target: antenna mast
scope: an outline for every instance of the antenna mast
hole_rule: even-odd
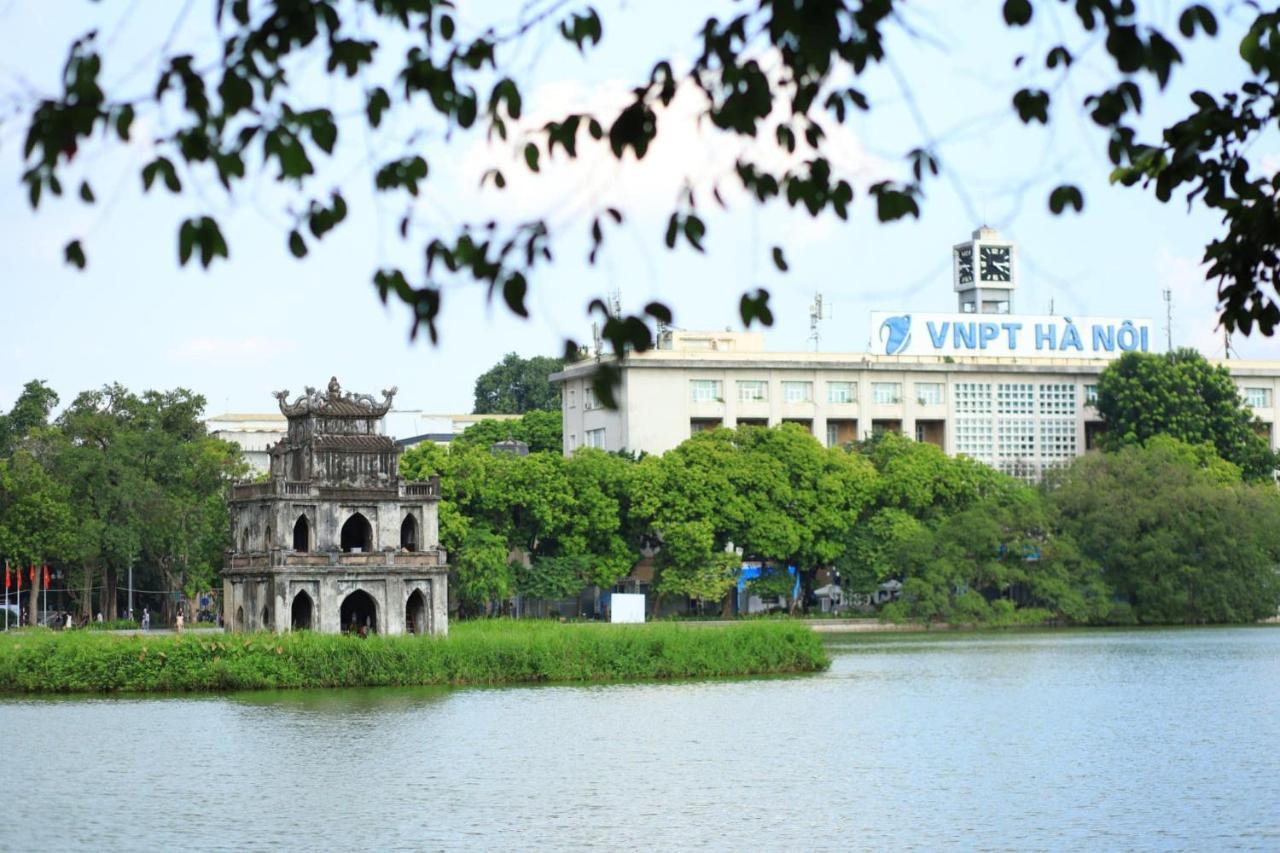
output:
[[[1167,345],[1167,351],[1172,353],[1172,312],[1171,289],[1163,289],[1163,298],[1166,304],[1166,322],[1165,326]]]
[[[810,307],[810,332],[808,340],[812,342],[814,351],[819,351],[820,345],[820,322],[825,319],[830,319],[829,309],[824,306],[822,293],[815,293],[814,301]]]

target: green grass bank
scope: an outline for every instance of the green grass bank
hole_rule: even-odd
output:
[[[658,624],[629,626],[493,621],[454,624],[448,637],[353,637],[303,632],[283,635],[261,634],[126,636],[87,632],[17,632],[0,637],[0,691],[9,693],[222,691],[226,690],[410,685],[486,685],[547,682],[592,682],[719,677],[821,671],[830,663],[819,636],[802,623],[760,623],[711,628]]]

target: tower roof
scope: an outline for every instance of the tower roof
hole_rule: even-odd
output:
[[[320,415],[328,417],[381,418],[390,410],[393,398],[397,391],[395,387],[383,390],[383,399],[380,403],[370,394],[344,393],[336,377],[331,377],[326,390],[321,392],[310,386],[306,386],[303,394],[290,403],[287,398],[289,393],[287,389],[275,393],[281,413],[290,418],[311,415]]]

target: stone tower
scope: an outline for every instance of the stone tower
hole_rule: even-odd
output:
[[[288,421],[287,436],[271,448],[268,481],[233,485],[230,502],[233,543],[223,570],[224,623],[229,631],[310,629],[323,632],[364,631],[390,634],[447,632],[447,566],[445,553],[438,544],[439,481],[406,482],[398,475],[399,450],[392,438],[382,434],[382,423],[396,390],[384,391],[381,403],[368,394],[343,393],[335,377],[323,393],[310,388],[290,404],[287,390],[275,394]]]

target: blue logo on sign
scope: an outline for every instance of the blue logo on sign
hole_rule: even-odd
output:
[[[886,355],[896,355],[901,353],[909,346],[911,338],[910,328],[911,322],[910,315],[902,315],[887,318],[882,324],[879,332],[881,340],[884,344]]]

